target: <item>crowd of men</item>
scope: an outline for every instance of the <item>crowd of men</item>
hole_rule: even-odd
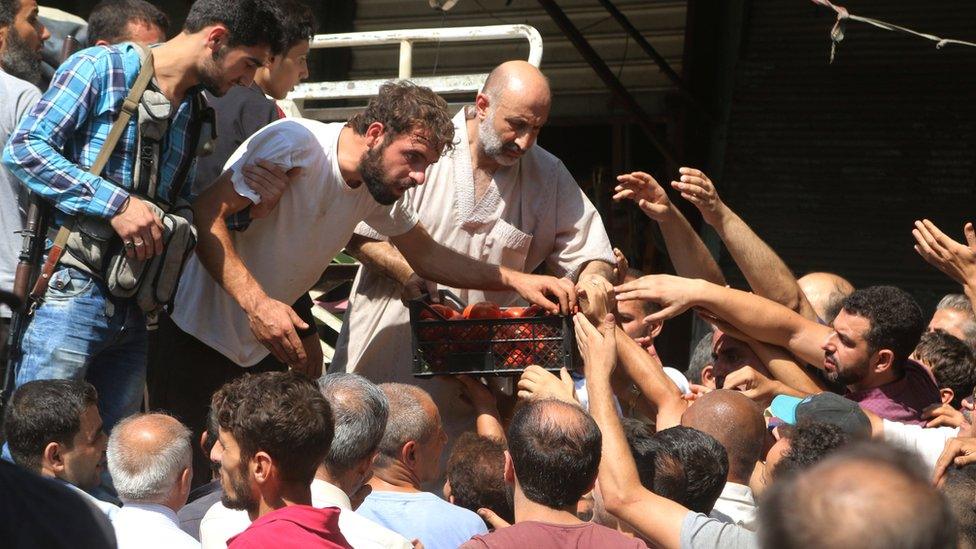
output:
[[[4,459],[0,461],[0,543],[8,547],[238,548],[263,547],[505,548],[542,547],[976,547],[976,442],[971,411],[976,380],[976,230],[968,223],[959,243],[926,219],[911,228],[918,254],[962,287],[940,301],[930,321],[910,293],[892,286],[857,288],[833,272],[811,273],[799,278],[719,196],[714,183],[697,168],[682,168],[668,191],[646,172],[621,173],[612,198],[633,203],[659,227],[677,275],[643,274],[613,247],[600,216],[560,160],[535,143],[555,99],[541,70],[523,61],[506,61],[491,72],[472,104],[455,113],[432,90],[402,81],[384,84],[362,112],[339,124],[286,117],[276,103],[309,74],[306,61],[319,14],[296,0],[196,0],[178,33],[159,9],[144,0],[102,0],[89,15],[86,46],[57,65],[48,84],[41,51],[51,38],[35,0],[0,0],[0,290],[12,287],[30,200],[50,206],[52,224],[97,247],[100,239],[134,264],[165,257],[173,243],[163,214],[179,200],[190,204],[196,239],[168,308],[148,313],[137,297],[118,293],[104,270],[85,261],[60,259],[57,241],[47,252],[43,283],[8,365],[14,390],[3,410]],[[407,301],[448,288],[468,302],[533,303],[553,314],[571,315],[581,360],[575,372],[526,367],[511,396],[498,384],[468,376],[412,377]],[[361,260],[335,356],[326,373],[308,291],[342,248]],[[654,345],[665,321],[692,308],[713,328],[695,344],[688,365],[663,366]],[[749,291],[730,288],[713,256],[670,196],[693,203],[745,277]],[[0,310],[3,342],[11,325],[9,308]],[[147,92],[129,102],[132,89],[148,82]]]

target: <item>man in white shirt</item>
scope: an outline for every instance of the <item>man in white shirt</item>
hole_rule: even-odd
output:
[[[337,507],[341,510],[338,521],[340,532],[355,549],[409,549],[413,546],[406,538],[356,513],[352,508],[350,497],[360,491],[371,474],[373,461],[386,426],[389,409],[386,397],[375,385],[360,376],[352,374],[330,374],[319,380],[320,389],[332,408],[335,424],[333,441],[325,461],[318,469],[311,485],[312,505],[317,508]],[[230,510],[218,502],[208,512],[201,523],[201,541],[205,549],[224,549],[226,540],[243,531],[250,523],[246,512]]]
[[[107,452],[108,464],[117,492],[124,505],[112,518],[119,548],[162,549],[186,549],[199,548],[199,543],[179,528],[177,511],[185,505],[190,489],[192,474],[192,454],[189,430],[173,417],[162,414],[133,415],[117,424],[109,438]]]
[[[16,464],[41,476],[59,480],[91,502],[111,518],[119,509],[116,505],[95,498],[86,491],[93,489],[100,485],[107,439],[98,409],[98,394],[94,387],[85,380],[36,380],[23,384],[13,394],[6,408],[4,418],[4,432],[12,459]]]

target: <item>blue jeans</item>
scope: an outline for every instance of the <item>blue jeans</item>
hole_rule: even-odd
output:
[[[98,406],[106,434],[122,419],[140,410],[146,378],[147,338],[145,315],[134,301],[115,298],[109,294],[103,282],[73,268],[62,268],[53,274],[44,300],[34,313],[22,341],[22,352],[17,362],[16,386],[38,379],[86,379],[98,390]]]

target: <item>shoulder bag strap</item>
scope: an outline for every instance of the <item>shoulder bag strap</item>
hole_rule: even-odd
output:
[[[102,172],[121,136],[133,115],[137,112],[139,102],[154,74],[152,51],[143,50],[144,56],[139,74],[133,86],[124,101],[119,116],[113,124],[107,137],[93,164],[88,172],[97,176]],[[57,264],[60,260],[69,236],[73,229],[76,217],[72,217],[61,226],[55,238],[54,242],[39,276],[31,292],[31,299],[36,300],[42,297],[46,292],[50,279]]]

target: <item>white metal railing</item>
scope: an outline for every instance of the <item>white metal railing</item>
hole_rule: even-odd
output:
[[[400,44],[398,78],[409,79],[416,84],[428,87],[440,94],[452,94],[478,91],[487,77],[487,73],[460,74],[426,77],[413,77],[413,44],[428,42],[467,42],[524,39],[530,44],[527,61],[535,66],[540,66],[543,50],[542,37],[536,29],[528,25],[516,24],[470,27],[412,29],[315,35],[311,43],[311,49],[374,46]],[[350,113],[350,108],[318,109],[307,112],[303,105],[306,100],[325,99],[360,99],[376,96],[381,85],[390,79],[364,79],[366,80],[317,82],[299,84],[280,105],[291,116],[307,116],[319,119],[345,119]]]

